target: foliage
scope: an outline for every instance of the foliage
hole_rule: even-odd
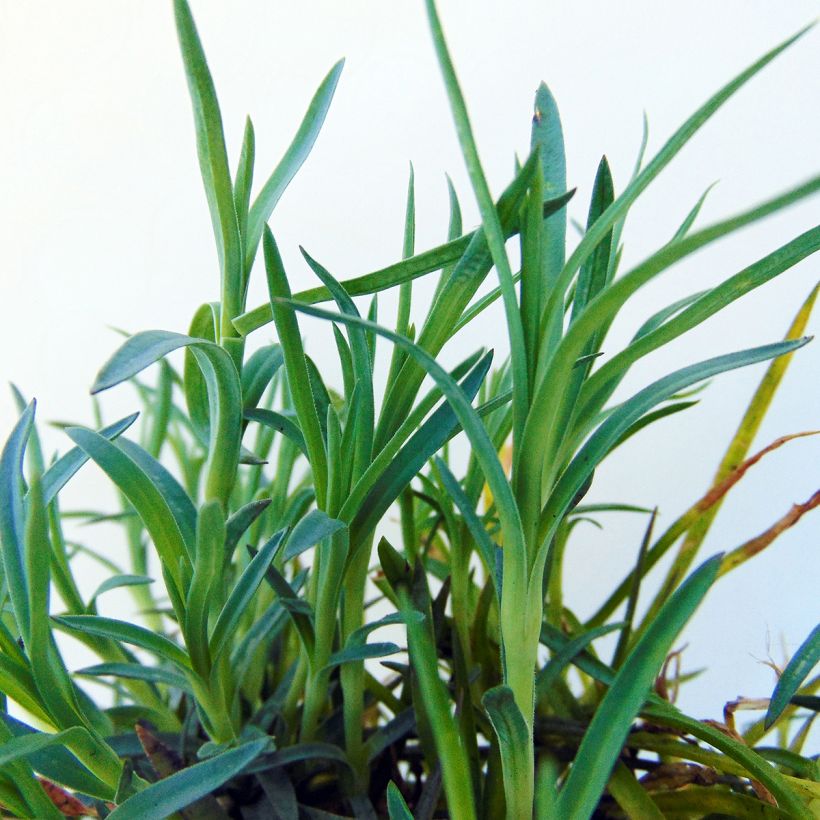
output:
[[[537,90],[530,155],[497,201],[490,193],[434,3],[426,0],[431,32],[481,219],[478,230],[464,234],[456,191],[446,243],[416,253],[414,191],[410,180],[402,261],[343,283],[303,250],[321,285],[293,295],[268,218],[316,139],[343,68],[340,61],[322,82],[285,156],[253,200],[254,132],[250,119],[232,177],[215,89],[187,2],[174,0],[176,22],[194,113],[197,148],[221,269],[221,300],[196,309],[187,335],[156,330],[132,334],[101,369],[93,393],[131,382],[142,404],[141,418],[64,430],[74,447],[48,465],[42,456],[32,403],[16,393],[21,413],[0,458],[3,617],[0,623],[0,804],[12,816],[46,818],[70,814],[117,818],[330,817],[648,817],[811,817],[820,803],[818,763],[800,752],[817,707],[817,629],[784,671],[764,719],[739,734],[727,709],[726,725],[695,720],[674,707],[674,694],[687,675],[673,673],[675,639],[717,579],[764,549],[820,502],[817,494],[738,549],[692,566],[722,500],[752,466],[791,435],[749,457],[754,436],[805,329],[817,290],[804,303],[784,340],[691,363],[624,398],[617,392],[632,365],[820,249],[819,225],[716,285],[655,312],[622,351],[602,353],[609,326],[639,288],[705,246],[817,192],[820,176],[712,225],[695,229],[701,198],[673,238],[633,269],[620,271],[623,224],[638,197],[723,103],[803,34],[780,44],[716,93],[646,162],[642,159],[619,195],[605,157],[600,161],[582,239],[567,255],[567,191],[563,138],[555,102],[544,84]],[[585,624],[577,619],[563,593],[562,563],[576,524],[602,512],[650,513],[625,504],[582,504],[599,464],[640,429],[694,405],[696,386],[730,369],[771,362],[708,491],[659,537],[651,514],[634,569]],[[71,516],[119,525],[131,557],[87,599],[79,590],[71,559],[92,549],[69,541],[64,529]],[[450,371],[438,356],[446,343],[500,297],[509,337],[509,356],[492,370],[493,355],[480,349]],[[61,511],[60,491],[91,460],[119,490],[120,510]],[[344,384],[331,386],[303,346],[300,315],[331,322]],[[435,299],[418,328],[410,323],[414,279],[441,271]],[[101,616],[97,599],[121,587],[140,608],[139,623]],[[82,642],[100,662],[71,672],[60,653],[63,632]],[[246,293],[261,243],[270,299],[249,311]],[[643,578],[678,545],[662,585],[642,609]],[[378,323],[376,293],[398,288],[398,314],[393,328]],[[373,371],[376,345],[392,348],[386,391],[379,396]],[[392,509],[399,511],[401,542],[373,541]],[[278,339],[246,353],[246,337],[272,322]],[[95,703],[81,685],[89,679],[109,684],[113,704]],[[449,451],[456,436],[470,445],[466,465]],[[618,643],[609,663],[595,643],[608,634]],[[407,643],[370,639],[385,626]],[[513,236],[520,243],[520,271],[507,253]],[[488,295],[476,296],[494,270],[499,283]],[[365,319],[352,298],[373,295]],[[799,714],[807,717],[794,738],[787,726]],[[181,370],[167,357],[184,350]],[[777,745],[763,744],[774,727]],[[151,383],[142,374],[158,363]]]

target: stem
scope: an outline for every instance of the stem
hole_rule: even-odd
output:
[[[345,746],[348,758],[357,777],[357,786],[363,793],[368,789],[369,774],[363,741],[363,721],[365,686],[365,671],[363,662],[344,664],[340,670],[343,699]],[[372,543],[372,534],[364,544],[360,545],[357,553],[349,568],[345,584],[344,601],[342,611],[342,644],[344,645],[350,635],[364,624],[364,595]]]
[[[445,792],[450,816],[454,820],[475,820],[476,816],[471,779],[465,775],[469,772],[469,763],[455,722],[450,712],[450,700],[445,686],[438,674],[438,660],[429,633],[429,625],[411,618],[407,618],[407,634],[412,665],[418,678],[420,691],[433,735],[437,753],[441,761]],[[414,610],[408,591],[404,586],[399,586],[397,593],[402,611],[409,614]]]

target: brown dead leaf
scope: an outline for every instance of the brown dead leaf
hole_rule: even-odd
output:
[[[58,810],[66,817],[97,817],[98,813],[94,808],[88,806],[61,787],[44,778],[37,778],[49,798]]]

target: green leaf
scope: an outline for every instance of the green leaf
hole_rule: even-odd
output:
[[[307,450],[304,438],[298,425],[282,414],[271,410],[258,408],[245,411],[244,417],[249,420],[254,421],[279,432],[295,444],[302,453],[307,457]]]
[[[279,298],[290,299],[290,288],[277,246],[270,230],[266,228],[263,243],[268,286],[273,316],[284,355],[285,366],[293,402],[308,454],[316,490],[317,506],[324,507],[327,490],[327,457],[320,421],[324,416],[318,412],[311,386],[310,375],[297,320],[292,309],[279,302]]]
[[[74,727],[54,734],[39,732],[33,732],[19,735],[3,743],[0,747],[0,767],[19,759],[28,757],[53,746],[63,746],[73,738],[88,738],[88,731],[78,727]]]
[[[687,717],[671,704],[650,692],[641,715],[654,722],[700,739],[722,752],[742,767],[749,775],[763,784],[776,798],[780,806],[795,816],[809,820],[810,816],[784,777],[755,750],[750,748],[744,742],[735,740],[720,730],[702,721]],[[576,666],[597,681],[611,687],[616,676],[612,669],[586,652],[582,652],[572,661]],[[544,622],[542,626],[541,641],[555,651],[560,651],[570,640],[554,627]]]
[[[559,677],[568,665],[577,655],[583,651],[596,639],[617,630],[623,628],[623,623],[616,623],[601,626],[569,639],[566,643],[539,672],[536,677],[536,698],[542,697],[549,691],[550,687]]]
[[[528,755],[522,753],[531,743],[527,722],[516,703],[513,692],[508,686],[501,685],[489,689],[482,698],[482,702],[498,739],[498,746],[501,759],[508,817],[520,817],[532,812],[531,795],[521,793],[520,785],[522,773],[526,773],[532,763]]]
[[[125,437],[119,437],[116,442],[117,447],[133,460],[158,490],[167,504],[172,514],[190,554],[192,554],[195,542],[196,516],[196,509],[190,497],[176,479],[164,466],[141,447]]]
[[[608,783],[608,790],[617,803],[629,818],[642,818],[642,820],[663,820],[667,816],[660,812],[649,793],[625,764],[620,761],[616,764]]]
[[[717,181],[709,185],[689,212],[674,235],[672,241],[683,238],[687,234],[697,218],[708,195],[717,183]]]
[[[673,403],[662,407],[648,413],[643,416],[631,425],[622,435],[609,451],[610,455],[614,449],[615,449],[632,437],[641,430],[659,420],[678,413],[697,405],[699,401],[686,401]]]
[[[468,774],[470,770],[461,737],[450,709],[450,698],[446,688],[439,675],[436,649],[430,624],[410,615],[415,611],[408,589],[401,583],[395,590],[399,600],[401,612],[409,615],[406,619],[410,660],[418,679],[418,687],[426,718],[429,723],[434,740],[436,752],[440,758],[445,791],[449,811],[452,817],[472,820],[476,817],[472,782]],[[393,550],[383,538],[379,548],[380,557],[387,551]]]
[[[580,415],[584,416],[600,408],[618,386],[632,364],[644,356],[700,324],[739,298],[773,279],[820,249],[820,225],[802,234],[708,291],[675,303],[646,323],[627,347],[609,360],[592,376],[582,392]]]
[[[375,643],[347,647],[332,654],[322,671],[328,670],[337,666],[347,663],[388,656],[402,651],[398,645],[392,642],[373,642]]]
[[[241,311],[244,292],[242,246],[234,200],[234,191],[229,168],[220,111],[213,82],[191,12],[186,0],[174,0],[176,26],[193,109],[197,147],[201,172],[211,216],[221,270],[223,314],[221,336],[235,336],[230,320]]]
[[[387,789],[387,804],[389,820],[413,820],[413,816],[410,811],[401,793],[395,783],[391,780]]]
[[[713,485],[718,485],[745,460],[754,439],[758,432],[792,357],[783,356],[771,362],[753,395],[745,412],[718,466]],[[694,559],[724,500],[720,498],[704,512],[689,510],[684,516],[692,514],[697,518],[690,523],[671,567],[659,590],[644,616],[644,624],[650,618],[683,576]],[[790,340],[798,339],[804,332],[820,289],[820,285],[815,285],[799,309],[784,338]],[[665,549],[653,549],[647,557],[653,563],[659,559],[662,553],[678,538],[667,531],[657,544]],[[662,544],[664,537],[667,544]]]
[[[653,794],[651,800],[656,804],[657,817],[689,817],[694,816],[711,817],[730,817],[739,820],[784,820],[793,816],[754,797],[734,792],[724,791],[711,787],[689,785],[684,789],[678,789],[668,792],[660,792]]]
[[[318,544],[321,540],[345,528],[346,524],[342,521],[332,518],[320,510],[311,510],[296,524],[286,540],[282,556],[285,561],[289,560]]]
[[[150,667],[139,663],[115,662],[110,662],[93,665],[76,670],[73,674],[86,677],[98,677],[109,676],[128,679],[142,680],[151,682],[164,684],[188,693],[192,691],[190,685],[185,677],[174,671],[163,667]]]
[[[136,462],[131,458],[115,443],[110,442],[95,432],[80,428],[69,428],[65,433],[102,468],[128,499],[141,518],[162,560],[164,571],[176,586],[176,593],[180,595],[183,588],[180,566],[190,565],[189,548],[184,539],[172,510],[162,492]]]
[[[250,211],[248,222],[248,234],[245,263],[246,270],[250,270],[265,225],[279,200],[299,169],[307,158],[321,129],[328,111],[344,65],[343,58],[335,64],[320,85],[311,101],[301,124],[285,154],[259,193]]]
[[[733,217],[708,227],[675,243],[667,245],[631,271],[613,282],[596,297],[570,327],[548,362],[539,360],[539,374],[522,446],[522,459],[516,486],[524,509],[522,514],[526,521],[536,503],[541,503],[540,490],[542,486],[551,486],[565,458],[559,451],[563,442],[559,430],[566,429],[562,422],[571,408],[565,388],[590,336],[614,317],[632,293],[675,262],[716,239],[779,210],[820,189],[820,177]],[[583,430],[590,414],[579,415],[578,427]]]
[[[370,470],[362,477],[362,482],[366,487],[369,483],[367,494],[360,502],[351,523],[351,531],[356,533],[358,539],[365,538],[381,519],[386,511],[429,458],[433,456],[449,438],[457,425],[458,419],[449,403],[443,403],[415,432],[382,472],[376,478]],[[492,353],[487,353],[479,360],[463,379],[458,386],[468,401],[472,400],[484,380],[492,362]],[[351,508],[353,501],[359,501],[362,489],[356,486],[340,514],[346,515]]]
[[[44,473],[41,481],[44,502],[48,505],[73,476],[88,460],[88,456],[80,447],[73,447],[55,462]],[[138,417],[139,413],[134,413],[98,431],[100,435],[107,439],[112,440],[118,437],[130,427]]]
[[[183,390],[192,428],[197,438],[203,445],[207,446],[209,423],[209,407],[206,383],[199,365],[190,348],[186,348],[184,357],[183,380]],[[189,327],[188,336],[194,338],[217,343],[219,338],[220,330],[221,305],[216,302],[202,304],[194,314]]]
[[[341,281],[341,285],[350,296],[374,294],[434,272],[460,260],[470,246],[481,244],[475,238],[478,232],[474,232],[402,261],[365,275]],[[517,228],[514,219],[517,208],[525,192],[529,179],[535,168],[534,160],[507,189],[497,203],[506,235],[513,235]],[[240,334],[245,336],[271,322],[273,317],[269,302],[243,314],[234,320],[234,325]],[[308,305],[331,300],[332,296],[325,286],[320,286],[295,293],[293,298]],[[543,213],[546,217],[565,206],[575,191],[561,195],[544,203]]]
[[[715,580],[723,555],[718,555],[706,562],[692,574],[663,608],[654,622],[633,648],[596,711],[579,748],[567,779],[559,794],[556,816],[567,819],[588,818],[595,810],[634,719],[645,702],[653,681],[660,670],[674,641]]]
[[[43,703],[32,674],[30,664],[26,658],[13,658],[0,653],[0,691],[11,700],[17,703],[43,723],[43,725],[54,725],[54,720]]]
[[[443,485],[449,496],[458,508],[476,544],[493,583],[497,598],[500,602],[502,590],[502,578],[499,546],[493,541],[466,495],[460,484],[444,461],[436,456],[435,461],[436,467],[440,474]]]
[[[271,499],[265,498],[249,502],[230,516],[225,523],[225,561],[229,562],[238,542],[251,525],[261,516],[271,503]]]
[[[359,395],[358,411],[354,417],[355,429],[353,434],[354,448],[352,454],[352,477],[357,480],[371,460],[373,441],[373,430],[375,417],[372,375],[372,361],[365,333],[362,328],[351,325],[348,329],[353,370],[354,385],[358,387]],[[330,273],[311,257],[304,249],[300,248],[303,256],[311,268],[331,293],[340,311],[355,317],[359,317],[358,311],[349,295]]]
[[[683,123],[645,167],[637,173],[624,191],[606,210],[584,236],[565,264],[557,280],[545,312],[548,327],[558,321],[563,312],[563,299],[575,273],[598,245],[606,233],[626,216],[631,206],[640,195],[671,161],[689,140],[716,111],[735,93],[761,70],[808,31],[809,25],[771,50],[738,75],[716,93]]]
[[[270,742],[268,738],[247,743],[214,756],[150,785],[127,799],[111,812],[108,820],[142,820],[149,817],[154,818],[167,817],[213,792],[229,780],[242,772],[269,747]]]
[[[251,118],[247,116],[240,155],[233,188],[234,194],[234,205],[237,216],[240,237],[246,243],[251,191],[252,186],[255,160],[255,133]],[[246,292],[248,283],[248,273],[247,268],[244,272],[244,287]]]
[[[517,442],[526,418],[528,402],[528,382],[526,354],[523,326],[513,280],[513,275],[505,247],[505,232],[503,228],[481,165],[464,98],[459,85],[434,3],[430,0],[426,4],[433,40],[467,170],[469,174],[481,216],[484,235],[492,260],[498,273],[505,310],[507,329],[509,335],[513,390],[513,438]]]
[[[536,93],[531,132],[531,150],[539,149],[544,193],[549,198],[566,190],[566,159],[563,132],[557,104],[547,85],[541,82]],[[565,260],[567,210],[561,210],[543,221],[541,233],[541,247],[539,258],[545,294],[550,292]]]
[[[554,528],[583,484],[589,477],[594,468],[628,428],[655,405],[693,384],[723,372],[752,364],[786,354],[806,344],[809,338],[777,343],[716,357],[678,370],[643,389],[621,405],[593,433],[561,476],[542,512],[539,534],[542,538]]]
[[[111,639],[139,647],[173,664],[186,674],[191,668],[187,654],[175,643],[166,637],[143,627],[123,621],[100,616],[84,615],[67,615],[51,618],[55,623],[62,627],[89,635]]]
[[[205,679],[209,673],[211,662],[209,651],[208,626],[210,612],[221,603],[222,581],[222,571],[225,564],[225,554],[226,526],[221,507],[218,502],[212,501],[204,504],[198,515],[196,534],[196,547],[192,579],[187,591],[185,606],[184,635],[193,668]]]
[[[235,478],[240,449],[241,389],[236,368],[228,353],[216,344],[204,340],[166,331],[145,331],[129,338],[102,368],[92,389],[93,394],[107,389],[135,375],[154,362],[176,349],[188,346],[195,358],[207,386],[209,409],[209,457],[206,467],[205,499],[218,499],[226,506]]]
[[[212,660],[216,660],[226,647],[239,620],[245,612],[265,576],[285,534],[284,529],[267,542],[246,567],[230,594],[217,619],[210,636],[210,648]]]
[[[525,630],[520,629],[521,614],[520,607],[527,593],[527,561],[526,548],[517,505],[493,444],[481,419],[471,404],[471,399],[431,355],[409,340],[371,322],[344,315],[336,314],[314,307],[289,302],[295,309],[320,318],[361,325],[403,347],[414,361],[432,377],[447,400],[470,441],[476,458],[482,469],[493,496],[500,520],[505,547],[503,551],[504,562],[503,573],[505,593],[502,603],[502,618],[507,626],[503,640],[514,643],[518,641],[524,642],[527,637]],[[512,689],[521,686],[520,696],[531,701],[532,674],[530,669],[525,679],[522,665],[516,670],[520,675]],[[524,651],[522,647],[508,645],[506,651],[514,653]],[[513,623],[519,625],[515,630],[511,629]]]
[[[270,344],[255,351],[244,364],[241,377],[242,386],[243,410],[247,411],[256,408],[264,392],[274,375],[283,364],[283,354],[280,344]]]
[[[765,719],[765,725],[767,729],[775,723],[813,669],[820,661],[820,626],[816,626],[792,657],[779,679],[771,699]]]
[[[128,574],[119,574],[111,577],[102,582],[97,588],[89,600],[89,608],[95,605],[98,597],[105,593],[114,589],[130,586],[146,585],[154,583],[154,579],[148,576]]]
[[[5,582],[13,607],[18,626],[22,633],[27,631],[30,620],[30,614],[24,558],[24,508],[23,501],[24,481],[22,472],[25,449],[33,427],[36,405],[33,400],[20,416],[0,455],[0,540]]]
[[[298,596],[290,584],[274,566],[269,566],[265,578],[280,600],[282,605],[288,613],[309,656],[313,654],[315,639],[315,632],[313,624],[313,611],[308,601]],[[249,551],[253,555],[254,551],[249,547]]]
[[[333,744],[321,742],[295,744],[265,755],[248,767],[248,773],[267,771],[297,762],[313,760],[326,760],[342,764],[349,768],[350,764],[347,757],[342,749]]]
[[[581,267],[574,292],[570,322],[576,321],[586,307],[606,286],[613,235],[611,231],[606,234],[587,260]],[[566,404],[570,409],[574,408],[575,402],[582,385],[592,365],[592,358],[599,352],[601,344],[606,333],[606,325],[602,326],[590,335],[579,357],[580,365],[575,367],[570,375],[568,389],[571,398]],[[596,175],[587,223],[588,230],[612,202],[614,198],[613,183],[607,159],[603,156]]]
[[[114,790],[87,770],[70,751],[57,742],[48,743],[39,751],[28,751],[26,756],[34,769],[45,777],[70,789],[102,799],[112,799]],[[10,733],[17,737],[38,736],[42,733],[23,722],[5,713],[0,713],[0,718]],[[55,736],[46,734],[47,738]],[[4,743],[0,749],[5,748]]]

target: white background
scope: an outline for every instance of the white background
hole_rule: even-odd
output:
[[[40,401],[40,418],[91,421],[87,387],[119,340],[107,327],[184,329],[197,305],[218,298],[215,252],[194,149],[193,127],[169,2],[17,2],[2,0],[0,4],[0,175],[0,374]],[[419,2],[199,2],[193,7],[221,99],[230,155],[236,162],[245,114],[251,112],[257,132],[257,183],[265,179],[289,141],[317,84],[340,55],[348,59],[327,123],[311,157],[283,199],[271,222],[296,289],[315,284],[296,251],[299,242],[341,279],[394,262],[400,250],[408,160],[416,167],[419,250],[441,242],[447,230],[446,170],[462,196],[466,227],[478,223]],[[515,152],[526,155],[533,91],[543,78],[559,102],[567,144],[569,185],[580,189],[569,212],[583,220],[597,161],[606,151],[620,190],[632,168],[645,109],[650,121],[650,156],[692,111],[734,74],[817,15],[817,2],[740,2],[489,2],[442,0],[441,12],[491,186],[497,194],[510,178]],[[667,239],[706,186],[719,179],[698,224],[707,224],[818,173],[820,33],[813,31],[752,81],[704,128],[634,208],[625,232],[625,264],[637,262]],[[760,662],[768,656],[781,663],[817,622],[819,514],[810,515],[759,558],[718,583],[686,632],[686,667],[710,669],[683,691],[682,706],[700,717],[719,718],[723,703],[737,695],[766,696],[773,686],[773,672]],[[635,438],[597,475],[593,498],[660,506],[660,525],[667,524],[703,492],[764,368],[758,367],[720,377],[698,407]],[[684,363],[780,338],[820,271],[815,257],[744,299],[688,337],[635,368],[630,391]],[[715,284],[819,221],[816,197],[679,265],[633,299],[606,346],[613,352],[649,313],[681,296]],[[820,439],[802,439],[769,456],[734,492],[712,530],[703,555],[738,546],[816,490]],[[605,533],[579,529],[568,560],[568,601],[582,617],[590,613],[634,559],[644,521],[610,515]],[[787,433],[818,427],[818,343],[796,356],[753,449]],[[450,362],[481,345],[506,349],[501,313],[485,318],[445,351]],[[87,508],[111,498],[106,486],[89,467],[66,501]],[[325,327],[305,321],[310,351],[328,363],[334,356]],[[127,387],[104,399],[108,419],[137,406]],[[0,397],[0,429],[5,437],[15,418],[12,401]],[[264,300],[263,276],[256,275],[249,306]],[[66,447],[64,438],[48,431],[48,447]],[[422,308],[428,285],[416,286]]]

